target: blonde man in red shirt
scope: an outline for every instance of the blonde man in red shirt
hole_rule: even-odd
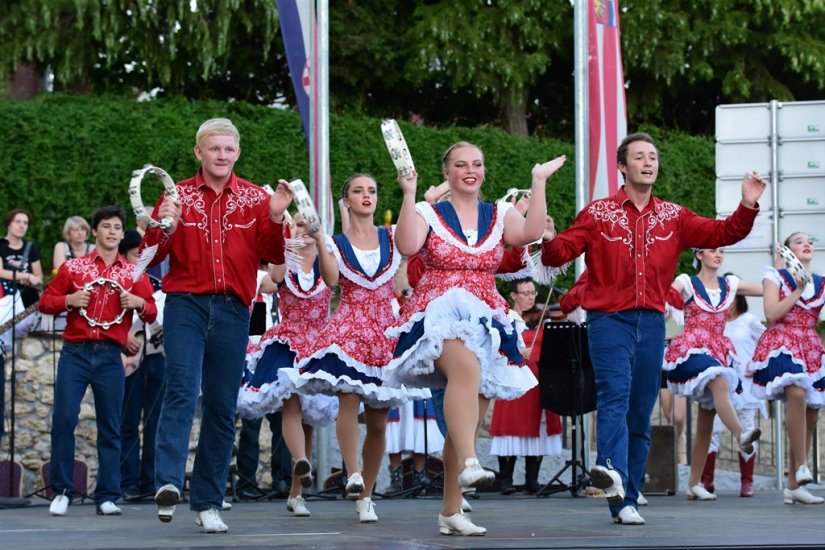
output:
[[[640,525],[645,522],[636,509],[650,444],[650,417],[659,389],[665,337],[665,303],[681,252],[686,248],[715,248],[732,244],[744,238],[750,231],[758,211],[758,202],[766,183],[757,173],[746,174],[742,184],[742,202],[727,220],[714,220],[701,217],[681,206],[653,196],[652,189],[658,175],[659,153],[651,137],[643,132],[626,136],[618,148],[617,163],[626,183],[612,196],[593,201],[580,212],[571,226],[557,235],[552,230],[546,234],[542,254],[542,264],[559,267],[585,252],[588,277],[582,292],[582,306],[587,312],[590,357],[595,371],[597,387],[597,427],[598,453],[597,464],[590,472],[592,484],[605,491],[614,521],[619,524]]]
[[[80,406],[87,387],[92,385],[98,434],[97,445],[99,467],[94,497],[98,515],[121,515],[121,509],[114,503],[120,496],[120,426],[125,376],[121,356],[132,322],[132,310],[136,310],[145,323],[152,323],[157,315],[152,286],[146,273],[134,280],[134,267],[117,252],[124,235],[125,211],[118,206],[106,206],[94,212],[92,224],[96,250],[82,257],[68,260],[59,269],[56,277],[47,286],[38,304],[40,312],[55,315],[68,310],[64,340],[57,371],[51,437],[51,485],[55,496],[49,509],[53,516],[65,516],[74,489],[72,480],[75,444],[74,432],[78,425]]]
[[[230,120],[219,118],[205,121],[197,131],[194,153],[201,165],[196,175],[177,184],[179,201],[163,196],[154,209],[158,219],[172,219],[169,228],[154,227],[147,230],[140,248],[158,247],[150,266],[169,258],[169,270],[162,283],[166,298],[164,310],[165,390],[156,440],[155,481],[159,520],[171,522],[183,486],[190,436],[198,395],[202,391],[202,423],[192,475],[190,508],[197,513],[196,523],[210,533],[224,533],[229,529],[220,516],[235,435],[235,416],[237,395],[242,377],[249,327],[249,306],[256,292],[256,275],[260,258],[275,265],[284,264],[283,220],[285,211],[293,197],[283,179],[271,197],[260,187],[237,176],[233,169],[240,155],[239,133]]]

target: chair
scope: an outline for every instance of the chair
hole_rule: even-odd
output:
[[[0,497],[20,497],[22,493],[22,484],[23,480],[21,463],[17,462],[12,462],[8,460],[0,461]]]
[[[91,498],[88,494],[88,465],[83,461],[75,459],[73,465],[73,472],[72,476],[74,488],[71,499],[80,498],[82,503],[87,498]],[[50,475],[51,461],[44,463],[41,468],[41,476],[44,484],[45,498],[52,500],[54,493],[50,480]]]

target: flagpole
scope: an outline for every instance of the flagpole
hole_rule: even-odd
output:
[[[574,93],[575,157],[576,213],[582,210],[589,201],[589,139],[588,126],[589,122],[588,111],[588,63],[589,59],[588,42],[588,3],[594,0],[576,0],[574,7]],[[580,275],[584,267],[581,256],[576,263],[576,275]]]
[[[588,28],[588,3],[594,0],[576,0],[574,6],[574,113],[575,135],[575,158],[576,212],[581,211],[589,201],[589,161],[588,74],[589,69]],[[589,470],[590,460],[590,421],[591,415],[587,413],[584,417],[583,426],[579,427],[584,437],[583,463],[585,470]],[[577,279],[584,270],[584,257],[580,256],[575,263]],[[573,417],[573,422],[577,422],[579,417]],[[572,484],[578,480],[571,480]],[[576,460],[576,456],[571,459]]]
[[[332,221],[330,199],[329,128],[328,51],[329,47],[328,31],[329,27],[328,0],[311,0],[311,31],[310,102],[310,176],[312,183],[312,188],[317,190],[315,198],[317,210],[326,234],[331,235],[334,229]],[[319,486],[330,473],[330,439],[332,435],[328,426],[317,429],[318,435],[316,443],[317,457],[316,479]]]

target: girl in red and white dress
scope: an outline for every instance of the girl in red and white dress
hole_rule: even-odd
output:
[[[684,331],[672,339],[665,354],[668,386],[674,395],[682,395],[698,402],[699,406],[687,492],[688,500],[716,500],[716,495],[708,491],[700,482],[710,443],[714,419],[717,414],[739,442],[739,449],[748,454],[753,452],[753,444],[762,434],[758,428],[743,431],[730,397],[739,388],[739,377],[733,363],[737,360],[735,348],[724,332],[728,312],[737,294],[756,296],[762,293],[758,284],[743,282],[736,276],[718,277],[718,271],[724,258],[724,249],[696,249],[694,266],[699,268],[697,275],[680,274],[671,286],[681,294],[684,301]]]
[[[538,383],[520,355],[522,323],[511,316],[508,304],[497,291],[494,276],[502,258],[505,243],[522,247],[543,237],[546,221],[545,182],[565,161],[564,157],[534,167],[530,203],[526,219],[507,203],[492,204],[480,202],[479,191],[485,176],[484,157],[479,147],[466,142],[459,142],[448,149],[443,158],[443,171],[450,190],[450,199],[434,205],[425,202],[415,203],[417,173],[398,179],[403,195],[396,236],[400,252],[409,256],[420,251],[426,266],[424,274],[403,310],[398,325],[388,330],[387,335],[400,338],[388,373],[394,383],[422,387],[445,387],[444,413],[448,429],[444,450],[444,499],[437,523],[441,534],[484,535],[487,529],[475,525],[461,510],[461,487],[475,487],[492,481],[493,475],[482,468],[476,456],[475,446],[477,427],[490,398],[511,399],[519,397]]]
[[[300,518],[311,515],[302,496],[302,486],[307,487],[312,484],[311,462],[313,427],[331,424],[337,416],[338,404],[334,398],[322,395],[305,395],[297,393],[285,372],[294,366],[296,359],[306,354],[317,339],[329,316],[331,291],[322,280],[314,241],[304,234],[304,228],[300,226],[291,229],[285,224],[285,232],[292,232],[295,236],[285,235],[287,264],[272,266],[271,279],[278,284],[278,300],[281,322],[267,330],[258,344],[251,349],[248,361],[250,380],[241,387],[238,399],[238,412],[242,418],[253,419],[282,410],[282,433],[293,460],[292,484],[287,502],[287,510]],[[295,220],[302,219],[299,213]]]
[[[786,426],[789,442],[788,484],[783,496],[785,504],[820,504],[824,500],[808,492],[804,486],[814,480],[807,463],[807,455],[820,410],[825,404],[825,347],[816,331],[816,324],[825,303],[825,287],[822,276],[810,273],[810,265],[814,252],[813,242],[807,234],[799,232],[789,236],[784,243],[801,263],[808,275],[804,280],[796,280],[787,269],[767,268],[763,278],[765,316],[769,326],[760,338],[753,356],[753,393],[759,398],[771,400],[780,399],[786,402]]]
[[[349,212],[349,227],[325,244],[325,238],[321,229],[311,234],[319,250],[320,271],[327,286],[341,286],[340,304],[314,344],[312,352],[295,363],[298,368],[287,372],[300,392],[336,395],[339,402],[339,413],[336,423],[337,436],[348,475],[346,490],[348,498],[357,500],[356,507],[361,523],[375,523],[378,519],[371,497],[385,449],[385,434],[388,410],[411,399],[429,397],[429,391],[390,387],[384,384],[384,368],[391,358],[395,342],[383,335],[386,327],[394,323],[393,302],[393,278],[401,260],[390,229],[376,226],[373,220],[377,203],[377,183],[370,175],[357,174],[346,180],[342,188],[343,201]],[[358,415],[363,400],[366,434],[362,449],[363,471],[358,460],[358,446],[359,438]]]

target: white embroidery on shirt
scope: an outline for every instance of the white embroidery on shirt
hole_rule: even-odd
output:
[[[240,186],[237,193],[228,193],[225,211],[222,218],[221,233],[221,241],[226,242],[226,231],[234,229],[247,229],[255,224],[257,219],[253,218],[244,223],[234,224],[230,222],[230,217],[240,209],[240,215],[245,217],[247,214],[246,210],[255,207],[269,198],[265,191],[252,187]],[[202,192],[194,185],[178,186],[181,203],[183,207],[193,210],[197,215],[197,220],[188,222],[183,215],[179,221],[185,226],[195,227],[202,233],[208,244],[211,239],[211,229],[205,209],[205,203]]]

